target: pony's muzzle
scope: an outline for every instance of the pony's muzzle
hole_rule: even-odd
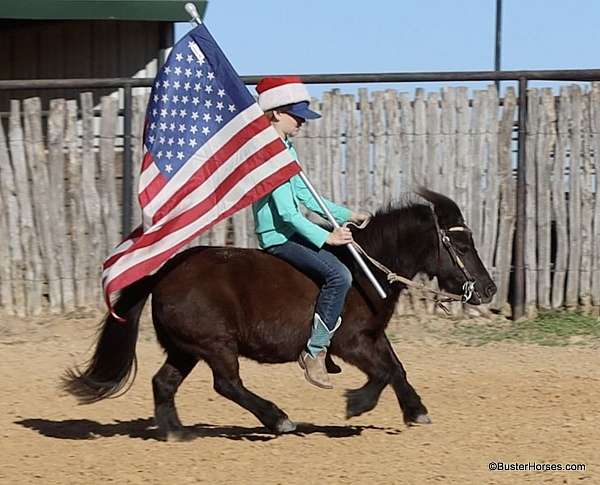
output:
[[[490,284],[486,286],[483,292],[483,296],[487,301],[485,302],[491,301],[491,300],[496,293],[497,289],[496,285],[492,282]]]
[[[476,290],[475,294],[479,297],[479,304],[485,304],[490,302],[497,291],[496,285],[492,281],[480,291]]]

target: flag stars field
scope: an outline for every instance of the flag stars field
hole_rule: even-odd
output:
[[[235,104],[227,95],[226,89],[218,82],[215,71],[205,66],[206,61],[204,56],[191,40],[185,44],[179,44],[175,47],[171,62],[166,64],[158,75],[148,112],[150,120],[149,126],[151,131],[146,138],[146,148],[152,153],[164,152],[164,134],[169,131],[177,132],[185,137],[177,140],[178,147],[186,147],[184,151],[178,152],[176,158],[182,162],[192,155],[192,151],[199,148],[198,140],[188,138],[201,132],[205,139],[218,130],[214,126],[223,125],[237,110]],[[176,109],[176,105],[184,106],[190,103],[195,107],[202,106],[205,112],[201,113],[195,111],[189,112],[184,108]],[[170,163],[170,170],[166,172],[166,165],[162,167],[164,174],[169,175],[176,173],[180,166]],[[196,95],[188,96],[181,91],[191,91],[192,84],[187,80],[194,75],[196,80],[192,85]],[[214,108],[219,111],[228,110],[228,116],[212,114]],[[168,138],[168,146],[173,145],[173,140]],[[201,119],[203,123],[200,127],[195,125]],[[181,123],[174,123],[175,119],[181,120]]]

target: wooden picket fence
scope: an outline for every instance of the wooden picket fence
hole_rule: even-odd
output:
[[[310,179],[323,195],[352,208],[375,209],[398,201],[418,183],[452,197],[462,209],[483,260],[499,286],[494,302],[478,311],[510,313],[509,299],[513,237],[516,217],[515,146],[513,137],[517,103],[514,90],[508,87],[502,100],[493,86],[471,93],[466,87],[447,88],[435,93],[418,89],[414,97],[392,89],[370,93],[362,88],[357,96],[333,90],[312,102],[324,117],[308,124],[294,142]],[[42,116],[39,98],[12,102],[9,123],[0,124],[0,311],[23,316],[71,311],[78,308],[102,306],[100,270],[103,259],[120,240],[122,164],[122,120],[117,113],[119,100],[111,96],[103,97],[99,109],[94,107],[91,93],[82,93],[78,100],[53,99],[47,119]],[[527,240],[526,271],[528,315],[547,308],[597,309],[600,305],[600,202],[595,169],[600,152],[600,84],[593,84],[585,93],[579,85],[563,87],[558,97],[549,89],[529,89],[527,129]],[[230,245],[256,247],[250,210],[246,208],[190,244]],[[133,161],[141,161],[141,128],[148,95],[134,95]],[[429,314],[436,310],[431,303],[424,303],[417,294],[405,293],[398,306],[399,313]],[[455,316],[466,310],[459,303],[450,308]],[[135,224],[140,223],[137,201],[133,199]],[[134,188],[139,171],[134,169]]]

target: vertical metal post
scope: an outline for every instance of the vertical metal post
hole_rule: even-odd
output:
[[[496,16],[495,39],[495,50],[494,65],[495,71],[501,71],[501,47],[502,25],[502,0],[496,0]],[[499,94],[500,88],[500,81],[496,79],[495,83]]]
[[[512,308],[513,320],[517,320],[523,317],[525,313],[525,264],[526,208],[526,141],[527,128],[526,124],[527,116],[527,78],[521,77],[519,80],[519,105],[518,128],[518,148],[517,167],[516,196],[516,221],[514,251],[514,286]]]
[[[157,69],[159,70],[164,64],[172,47],[173,47],[175,38],[175,33],[174,24],[171,22],[159,22],[159,45],[158,64]]]
[[[124,139],[123,169],[122,188],[122,233],[123,237],[127,236],[130,232],[132,228],[132,186],[133,180],[131,136],[132,138],[132,88],[130,84],[124,85],[124,131],[123,135]]]

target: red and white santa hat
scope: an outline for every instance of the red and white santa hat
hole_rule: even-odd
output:
[[[307,89],[298,76],[281,76],[277,77],[267,77],[262,79],[255,88],[258,94],[258,103],[262,110],[266,111],[288,105],[300,102],[310,102],[310,95]]]

